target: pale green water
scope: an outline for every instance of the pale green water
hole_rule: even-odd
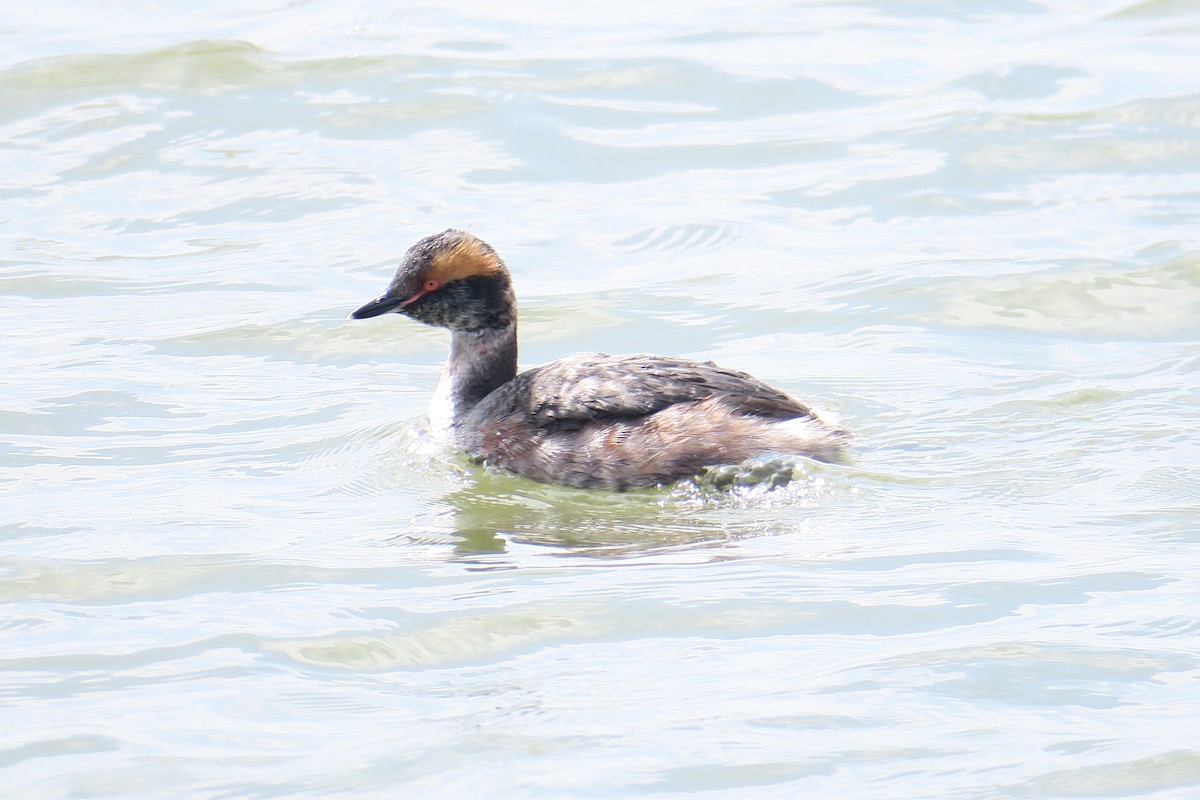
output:
[[[1200,397],[1200,6],[1192,2],[759,3],[449,4],[423,6],[315,1],[287,4],[10,4],[0,15],[0,305],[3,309],[0,433],[0,784],[11,798],[546,797],[914,798],[1077,797],[1191,798],[1200,794]],[[580,350],[676,352],[751,371],[837,415],[858,437],[851,464],[816,465],[787,490],[715,498],[680,489],[619,495],[542,486],[476,469],[434,448],[417,429],[447,344],[443,333],[395,318],[349,323],[346,312],[378,293],[409,243],[446,226],[469,227],[507,257],[522,299],[522,360],[532,364]]]

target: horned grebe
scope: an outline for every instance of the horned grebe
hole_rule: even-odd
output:
[[[451,229],[420,240],[407,251],[385,293],[354,311],[350,318],[362,319],[393,312],[452,331],[451,349],[429,409],[432,426],[450,443],[475,458],[537,481],[584,487],[624,488],[668,483],[697,473],[707,466],[734,464],[767,453],[795,454],[828,461],[839,454],[847,434],[817,417],[806,405],[746,374],[707,363],[654,355],[610,355],[587,353],[566,357],[517,374],[517,329],[516,304],[509,271],[494,249],[468,232]]]

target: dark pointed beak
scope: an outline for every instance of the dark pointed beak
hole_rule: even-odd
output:
[[[374,317],[394,310],[402,304],[402,300],[399,298],[390,297],[386,295],[369,302],[354,311],[350,315],[350,319],[364,319]]]

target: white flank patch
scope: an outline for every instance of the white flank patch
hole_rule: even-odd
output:
[[[434,435],[445,441],[449,441],[450,433],[455,417],[455,411],[452,392],[452,381],[449,371],[443,371],[432,396],[427,412],[431,430]]]

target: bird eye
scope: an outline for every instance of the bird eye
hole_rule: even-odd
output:
[[[436,290],[441,286],[440,281],[431,278],[425,281],[423,285],[423,290],[426,292],[431,292]]]

